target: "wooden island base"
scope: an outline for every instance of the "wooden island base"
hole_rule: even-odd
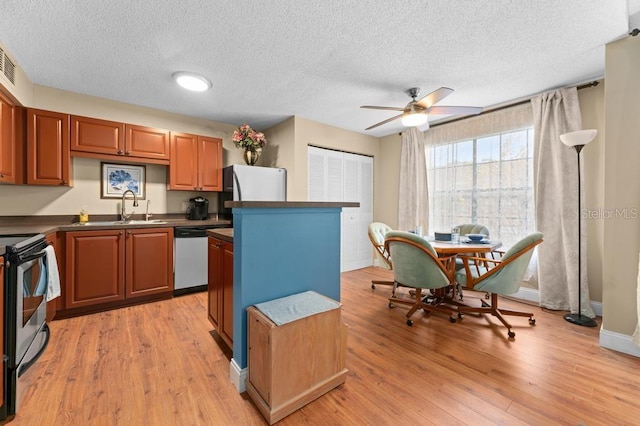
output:
[[[348,327],[342,323],[340,304],[337,308],[309,316],[278,326],[268,317],[255,307],[248,307],[248,376],[246,382],[246,390],[270,425],[275,423],[331,390],[345,382],[348,371],[345,367]]]

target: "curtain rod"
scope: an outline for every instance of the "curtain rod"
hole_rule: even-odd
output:
[[[531,101],[533,97],[520,101],[498,107],[484,111],[479,114],[468,116],[461,117],[433,124],[428,127],[431,128],[446,124],[448,124],[485,114],[498,111],[516,106],[525,104]],[[576,86],[577,90],[598,86],[599,82],[597,81],[593,81],[591,82]],[[402,135],[401,131],[398,135]]]

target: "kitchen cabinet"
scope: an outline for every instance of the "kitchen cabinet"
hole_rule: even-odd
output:
[[[65,295],[64,284],[64,268],[65,264],[64,259],[64,242],[63,233],[54,233],[46,235],[45,240],[53,247],[56,254],[56,258],[61,288],[61,296],[47,302],[46,311],[46,321],[49,322],[55,318],[57,311],[64,309],[64,299]]]
[[[87,117],[71,116],[71,146],[72,155],[111,160],[163,164],[169,164],[170,153],[169,130],[159,129]]]
[[[147,296],[173,294],[173,228],[141,228],[139,229],[120,229],[93,231],[75,231],[66,233],[66,246],[65,309],[91,306],[114,302],[122,302]]]
[[[207,191],[222,191],[222,140],[218,138],[208,137],[182,133],[171,132],[171,160],[169,174],[169,183],[168,188],[172,190]]]
[[[39,110],[29,108],[27,114],[27,184],[38,185],[49,185],[72,186],[72,172],[69,141],[69,115],[50,111]]]
[[[24,168],[22,164],[24,159],[23,154],[24,150],[23,135],[23,129],[24,125],[23,118],[23,108],[15,106],[11,100],[0,93],[0,183],[20,184],[24,183]]]
[[[5,271],[4,258],[0,255],[0,283],[1,287],[0,294],[0,342],[4,342],[4,331],[5,327],[4,320],[5,315],[4,308],[5,304],[4,303],[5,283],[4,279]],[[0,387],[0,405],[2,405],[5,400],[4,397],[4,385]],[[0,368],[0,383],[4,383],[4,377],[5,369],[3,365],[3,368]]]
[[[210,321],[216,329],[219,335],[227,345],[231,348],[233,347],[233,244],[213,237],[208,237],[208,316]]]

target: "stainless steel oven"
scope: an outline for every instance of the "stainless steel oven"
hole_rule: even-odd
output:
[[[5,246],[5,284],[4,288],[5,308],[5,339],[4,343],[5,377],[4,389],[6,417],[12,417],[18,408],[22,391],[19,379],[43,352],[49,340],[49,330],[46,324],[46,296],[48,284],[46,261],[46,242],[43,234],[0,237],[0,245]]]

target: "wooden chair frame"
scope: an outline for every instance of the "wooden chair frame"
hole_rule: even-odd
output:
[[[438,295],[436,291],[434,296],[428,295],[423,295],[422,288],[415,288],[414,300],[398,298],[393,295],[389,299],[389,307],[392,308],[394,303],[398,303],[412,306],[406,314],[407,322],[410,327],[413,323],[411,317],[418,309],[422,309],[426,312],[436,311],[448,314],[451,323],[455,323],[456,321],[451,308],[441,305],[445,298],[444,294]],[[455,283],[454,277],[455,271],[455,255],[439,257],[438,255],[430,251],[425,247],[411,240],[401,237],[392,237],[385,240],[384,250],[389,253],[389,242],[399,242],[408,244],[422,251],[432,258],[449,281],[449,285],[454,287]],[[396,282],[396,285],[411,287],[402,283]]]
[[[505,267],[529,251],[534,249],[539,244],[543,242],[542,238],[526,246],[521,250],[506,260],[491,259],[486,257],[467,256],[462,257],[467,278],[466,287],[472,290],[480,282],[497,273]],[[498,319],[508,330],[508,338],[515,338],[515,333],[511,330],[512,326],[504,317],[505,315],[525,317],[529,317],[529,321],[530,325],[535,325],[535,320],[533,317],[534,313],[500,309],[498,306],[498,293],[489,293],[491,300],[490,304],[481,299],[481,307],[472,307],[463,305],[458,307],[459,319],[463,313],[471,313],[490,314]],[[487,271],[481,274],[479,265],[485,265]],[[472,270],[474,268],[478,276],[474,277]],[[489,268],[489,264],[493,264],[493,267]]]
[[[389,270],[393,269],[391,260],[389,252],[386,249],[384,244],[378,244],[372,237],[370,233],[367,234],[375,250],[379,253],[381,257],[387,265]],[[371,288],[375,289],[377,285],[387,285],[392,286],[392,296],[395,296],[396,286],[397,288],[395,281],[381,280],[371,280]]]

